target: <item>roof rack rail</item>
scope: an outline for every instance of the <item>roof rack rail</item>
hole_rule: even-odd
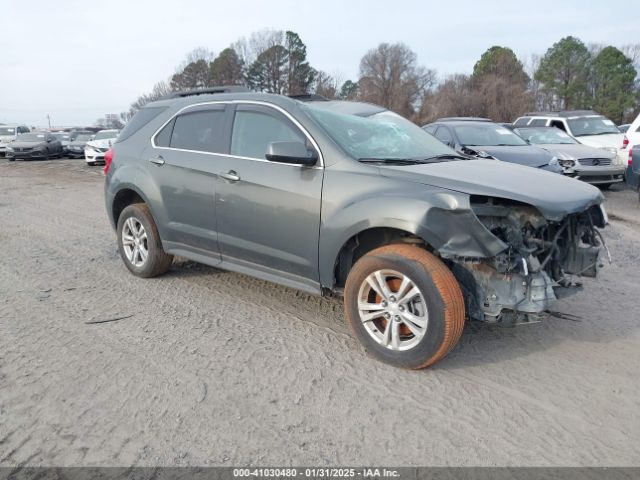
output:
[[[487,118],[481,117],[442,117],[444,118],[439,118],[435,121],[438,122],[459,121],[471,121],[488,122],[492,122],[492,120]]]
[[[165,97],[165,98],[169,99],[174,98],[180,98],[197,95],[213,94],[230,93],[249,92],[250,91],[247,87],[243,86],[235,85],[229,86],[222,86],[199,89],[187,90],[174,92]]]
[[[566,118],[576,116],[589,116],[594,115],[599,116],[600,114],[592,110],[565,110],[561,111],[550,111],[528,112],[522,116],[554,116]]]
[[[298,94],[294,95],[288,95],[288,97],[296,100],[303,101],[329,101],[329,99],[328,98],[321,95],[315,94]]]

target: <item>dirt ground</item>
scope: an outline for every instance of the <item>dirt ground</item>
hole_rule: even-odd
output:
[[[458,347],[445,359],[428,371],[403,371],[370,359],[344,323],[340,300],[318,298],[258,280],[185,261],[177,261],[168,275],[148,281],[130,275],[120,260],[103,205],[103,178],[99,167],[86,167],[81,159],[10,163],[0,158],[0,465],[93,465],[433,465],[640,466],[640,214],[637,193],[618,188],[606,193],[612,225],[604,231],[614,260],[597,281],[587,281],[584,293],[556,303],[556,310],[581,317],[575,321],[553,317],[539,324],[509,329],[468,324]],[[130,317],[109,323],[86,323],[122,316]]]

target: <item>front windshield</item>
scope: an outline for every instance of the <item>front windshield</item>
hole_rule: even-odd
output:
[[[596,117],[584,117],[572,119],[568,119],[568,124],[574,137],[590,135],[615,134],[619,134],[620,132],[612,121],[602,116]]]
[[[573,144],[577,143],[575,140],[562,130],[555,128],[524,128],[515,130],[519,135],[533,144]]]
[[[461,144],[465,146],[516,146],[527,145],[526,141],[508,129],[499,125],[487,122],[488,123],[477,123],[455,126],[454,129],[458,137]]]
[[[16,133],[15,128],[11,127],[0,127],[0,136],[13,135]]]
[[[45,141],[45,135],[43,134],[39,134],[32,133],[28,134],[24,134],[19,137],[18,141],[23,142],[41,142]]]
[[[442,155],[457,155],[455,152],[411,122],[390,111],[383,111],[367,117],[340,113],[306,104],[305,109],[326,131],[332,139],[350,155],[355,159],[380,160],[391,159],[414,160],[420,160]]]
[[[94,140],[98,140],[116,138],[118,134],[118,131],[100,131],[95,135]]]

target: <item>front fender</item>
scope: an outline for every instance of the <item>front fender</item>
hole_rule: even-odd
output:
[[[322,285],[332,287],[334,283],[334,269],[339,253],[348,240],[358,233],[372,228],[383,227],[402,230],[420,237],[443,257],[463,256],[468,257],[492,257],[507,248],[506,244],[492,234],[477,218],[471,208],[468,195],[435,187],[404,182],[390,189],[388,177],[385,181],[387,189],[380,189],[375,186],[350,198],[343,204],[336,202],[324,202],[326,198],[336,199],[343,195],[338,190],[331,192],[330,182],[325,182],[319,249],[320,280]]]

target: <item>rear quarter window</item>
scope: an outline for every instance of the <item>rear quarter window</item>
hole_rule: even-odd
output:
[[[162,112],[168,108],[166,107],[145,107],[138,111],[130,121],[126,125],[117,138],[116,143],[127,139],[155,118]]]

